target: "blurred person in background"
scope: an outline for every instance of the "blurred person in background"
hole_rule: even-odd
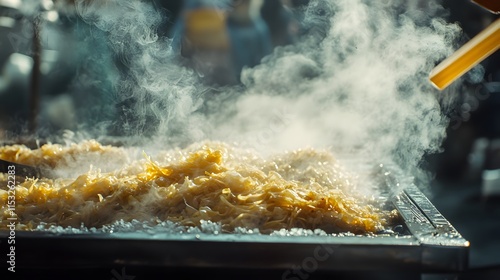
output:
[[[277,0],[265,0],[261,9],[262,18],[268,25],[272,40],[273,47],[289,45],[294,43],[297,39],[300,29],[298,20],[295,17],[291,9],[293,5],[291,1]]]
[[[192,68],[209,83],[224,84],[232,82],[228,78],[230,75],[230,69],[229,40],[226,28],[225,5],[216,6],[211,1],[195,0],[186,0],[174,27],[172,45],[173,50],[186,59],[186,66]]]
[[[244,67],[253,67],[259,64],[262,58],[270,54],[273,50],[271,36],[268,27],[260,15],[260,8],[263,1],[253,0],[233,0],[228,15],[227,26],[230,40],[231,50],[231,58],[235,77],[239,82],[239,75]]]
[[[184,57],[188,58],[189,64],[196,71],[209,83],[221,85],[236,84],[240,82],[239,77],[244,67],[253,67],[260,63],[261,59],[272,52],[273,47],[268,27],[260,16],[260,8],[263,2],[259,0],[233,0],[218,6],[212,1],[194,0],[187,0],[176,25],[173,37],[173,49]]]

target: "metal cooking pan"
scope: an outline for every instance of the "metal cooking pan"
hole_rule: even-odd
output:
[[[58,271],[62,268],[73,270],[92,268],[99,269],[118,267],[158,269],[185,269],[190,272],[199,271],[219,271],[223,269],[235,271],[278,271],[282,275],[291,271],[288,279],[296,279],[291,268],[308,266],[316,272],[328,275],[349,271],[363,272],[384,271],[424,273],[459,273],[467,268],[469,244],[438,211],[415,185],[408,182],[403,191],[388,195],[389,203],[397,209],[403,220],[399,233],[385,233],[369,236],[338,235],[316,236],[285,236],[254,234],[182,234],[159,232],[77,233],[57,233],[44,231],[24,232],[20,231],[16,232],[16,254],[18,258],[18,269],[29,270],[42,268],[46,271]],[[9,231],[0,231],[0,244],[3,252],[7,249],[6,239],[9,235]],[[387,185],[394,183],[394,177],[385,176]]]

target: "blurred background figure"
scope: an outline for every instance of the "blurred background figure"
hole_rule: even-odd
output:
[[[186,0],[182,10],[174,28],[173,41],[172,43],[173,49],[187,59],[188,66],[192,68],[207,81],[219,84],[224,84],[229,83],[228,76],[230,76],[230,57],[229,53],[230,45],[226,27],[225,5],[218,6],[209,1],[197,0]]]
[[[210,83],[221,85],[234,84],[239,83],[239,77],[243,67],[252,67],[260,63],[261,59],[272,52],[272,47],[271,37],[267,26],[260,16],[260,8],[263,2],[259,0],[233,0],[216,4],[212,1],[194,0],[187,0],[174,29],[173,42],[173,49],[189,60],[189,65]]]
[[[262,4],[262,0],[233,0],[230,7],[228,14],[227,26],[231,45],[231,58],[233,66],[234,77],[239,82],[239,75],[244,67],[253,67],[260,63],[261,59],[272,52],[273,49],[271,37],[268,27],[260,15],[260,8]]]
[[[261,8],[262,19],[265,21],[269,28],[272,41],[273,47],[282,46],[292,44],[296,41],[300,31],[300,26],[299,22],[295,17],[292,10],[295,7],[291,1],[279,0],[265,0]]]

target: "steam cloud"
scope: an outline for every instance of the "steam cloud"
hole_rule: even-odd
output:
[[[313,0],[303,12],[303,24],[310,32],[296,45],[278,48],[257,67],[243,70],[242,77],[243,86],[212,89],[204,84],[197,73],[183,66],[171,46],[171,39],[157,35],[164,16],[147,3],[139,1],[112,1],[102,4],[91,4],[77,0],[78,11],[83,19],[107,32],[110,46],[126,67],[128,73],[118,82],[119,102],[133,98],[135,103],[125,112],[127,116],[137,121],[136,125],[125,128],[138,133],[152,120],[156,123],[155,139],[165,147],[180,145],[204,139],[234,141],[265,154],[280,151],[306,147],[331,148],[335,153],[396,163],[410,172],[418,172],[423,155],[439,151],[445,137],[448,120],[443,112],[451,103],[451,94],[437,92],[428,81],[428,75],[435,64],[452,53],[461,34],[459,26],[445,22],[446,12],[437,1],[369,0]]]

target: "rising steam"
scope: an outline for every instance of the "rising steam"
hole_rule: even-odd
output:
[[[112,0],[102,4],[89,4],[85,1],[77,1],[78,11],[82,18],[107,33],[110,47],[127,70],[117,85],[118,102],[133,100],[130,106],[125,108],[125,120],[121,129],[133,134],[140,134],[154,122],[154,135],[160,144],[175,146],[205,139],[211,139],[235,142],[265,154],[280,151],[305,147],[330,148],[336,153],[396,163],[411,172],[416,172],[424,154],[438,152],[444,138],[448,121],[442,110],[450,104],[449,95],[433,89],[427,79],[432,68],[454,50],[461,31],[457,25],[448,23],[442,18],[446,13],[437,1],[369,0],[330,0],[312,1],[304,11],[302,23],[308,32],[297,45],[278,48],[257,67],[244,70],[241,79],[244,86],[212,89],[204,84],[198,74],[182,65],[182,61],[172,49],[171,38],[158,36],[164,15],[145,2]]]

